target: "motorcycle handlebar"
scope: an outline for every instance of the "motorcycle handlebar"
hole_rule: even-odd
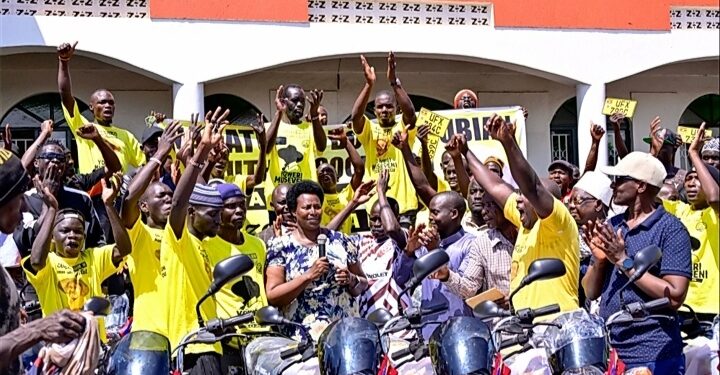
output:
[[[511,338],[502,341],[499,346],[499,350],[501,350],[517,345],[523,345],[529,341],[529,336],[526,334],[518,334]]]
[[[294,356],[300,354],[301,351],[300,351],[299,347],[296,348],[288,349],[280,353],[280,358],[283,360],[285,360]]]
[[[658,299],[648,302],[644,304],[644,308],[649,312],[665,308],[670,306],[670,302],[669,298],[665,297]]]
[[[557,304],[553,304],[547,306],[541,307],[537,309],[533,309],[529,308],[517,311],[517,316],[521,321],[530,322],[536,318],[542,316],[548,315],[560,312],[560,306]]]
[[[229,328],[254,321],[254,313],[246,313],[241,315],[236,316],[226,319],[214,319],[209,321],[206,326],[208,331],[216,333],[221,332]]]
[[[428,315],[440,312],[446,310],[448,307],[447,303],[442,303],[437,305],[430,307],[426,309],[421,309],[420,312],[421,315]]]
[[[391,357],[393,361],[396,361],[402,358],[411,354],[412,352],[409,346],[397,352],[392,353],[391,356]]]

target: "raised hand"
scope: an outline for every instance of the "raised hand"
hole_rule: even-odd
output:
[[[281,85],[277,88],[275,102],[276,108],[277,110],[282,113],[286,113],[285,112],[287,108],[287,100],[284,96],[284,87],[285,86]]]
[[[688,155],[694,152],[699,154],[701,151],[704,143],[706,139],[705,134],[705,130],[706,124],[704,121],[700,126],[693,140],[688,149]]]
[[[211,149],[220,143],[223,139],[223,135],[222,133],[228,124],[225,120],[229,115],[229,108],[222,112],[222,108],[218,106],[215,111],[208,111],[205,117],[205,128],[202,133],[201,144],[203,144],[210,147]]]
[[[154,118],[155,123],[160,124],[164,122],[166,118],[167,118],[165,114],[159,112],[151,111],[150,116]]]
[[[114,202],[119,192],[122,181],[122,173],[118,172],[107,178],[104,178],[101,180],[103,189],[102,194],[102,199],[105,204],[110,205],[114,204]]]
[[[430,134],[430,126],[427,124],[423,124],[418,127],[417,133],[417,137],[420,141],[422,144],[426,145],[428,141],[428,138]]]
[[[397,65],[395,56],[393,52],[389,52],[388,57],[388,66],[387,75],[388,81],[392,84],[393,84],[397,81],[396,70]]]
[[[77,130],[76,134],[81,138],[88,140],[94,141],[101,140],[102,138],[99,132],[96,127],[92,124],[85,124]]]
[[[415,251],[423,245],[420,241],[420,234],[425,230],[426,226],[424,223],[420,223],[415,227],[410,229],[408,236],[408,241],[406,246],[405,251],[407,255],[413,255]]]
[[[57,176],[59,172],[57,167],[54,165],[50,165],[46,170],[41,182],[39,175],[34,176],[32,181],[37,193],[40,197],[45,205],[56,210],[58,209],[59,205],[57,200],[54,194]]]
[[[376,189],[377,188],[377,193],[383,193],[383,194],[387,192],[389,188],[389,171],[386,167],[379,172]]]
[[[49,119],[44,121],[41,125],[41,133],[45,134],[48,136],[52,135],[53,129],[54,121]]]
[[[590,131],[593,142],[598,143],[599,143],[606,132],[602,127],[598,125],[593,122],[591,122]]]
[[[367,202],[375,193],[375,187],[376,183],[373,179],[362,183],[357,189],[354,194],[353,200],[359,205]]]
[[[615,113],[610,117],[610,121],[613,126],[615,130],[619,130],[620,128],[621,123],[623,122],[625,118],[624,114],[620,113]]]
[[[435,226],[430,227],[426,228],[421,232],[419,236],[420,240],[420,243],[424,246],[429,250],[433,250],[438,248],[440,240],[438,232]]]
[[[500,116],[496,114],[492,114],[494,115],[486,122],[485,126],[485,130],[489,133],[492,138],[497,140],[503,142],[514,140],[514,130],[512,125],[508,123]]]
[[[407,145],[408,139],[408,132],[410,125],[406,125],[403,129],[404,130],[395,132],[391,141],[392,145],[399,149]]]
[[[337,128],[333,129],[328,132],[328,138],[339,143],[340,148],[345,148],[347,145],[347,136],[344,128],[340,127],[342,128]]]
[[[256,123],[250,125],[252,129],[256,136],[256,138],[259,144],[265,144],[266,140],[265,132],[266,132],[265,126],[264,117],[261,113],[256,113]]]
[[[184,135],[184,132],[182,126],[179,121],[175,120],[168,126],[164,130],[158,141],[158,148],[156,153],[160,155],[161,159],[166,157],[170,152],[174,144],[178,139]]]
[[[462,134],[454,134],[445,146],[446,151],[449,153],[452,158],[456,158],[461,156],[462,154],[461,146],[466,137]],[[467,148],[466,141],[465,143],[465,148]]]
[[[180,166],[180,162],[179,158],[176,158],[172,163],[170,168],[172,181],[177,185],[180,179],[181,175]]]
[[[3,141],[4,145],[4,149],[8,150],[12,150],[12,137],[10,128],[10,124],[6,124],[4,131]]]
[[[77,40],[72,46],[68,43],[64,43],[60,45],[57,49],[57,53],[58,57],[61,61],[69,61],[74,55],[75,49],[78,43]]]
[[[660,149],[661,149],[664,142],[664,138],[660,134],[662,130],[660,126],[661,124],[661,120],[659,116],[657,116],[651,121],[650,126],[651,150],[656,156]]]
[[[372,86],[375,83],[376,79],[376,75],[374,67],[371,66],[367,61],[364,55],[361,55],[360,57],[363,70],[366,81],[366,83]]]
[[[307,99],[310,104],[310,115],[314,118],[318,116],[319,107],[320,107],[324,93],[322,90],[314,89],[308,93]]]

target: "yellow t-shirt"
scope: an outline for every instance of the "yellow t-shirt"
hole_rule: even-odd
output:
[[[97,130],[103,138],[108,141],[117,155],[122,166],[123,173],[127,173],[131,167],[139,167],[145,163],[145,157],[141,150],[141,146],[133,134],[127,130],[113,126],[106,126],[96,125]],[[97,147],[94,142],[81,138],[76,135],[77,130],[84,125],[92,123],[83,117],[80,113],[76,101],[72,115],[63,104],[63,111],[65,119],[76,141],[78,152],[78,157],[77,164],[79,173],[89,173],[96,169],[104,166],[104,160],[100,151]]]
[[[224,319],[247,313],[254,312],[260,308],[268,305],[264,283],[264,270],[266,254],[266,247],[262,240],[243,231],[245,242],[241,245],[236,245],[226,241],[218,236],[206,239],[202,242],[208,251],[208,255],[213,266],[231,256],[242,254],[247,255],[253,261],[255,268],[235,281],[224,286],[215,296],[217,307],[217,316]],[[251,323],[238,332],[267,332],[269,328],[257,326],[255,323]],[[236,283],[241,283],[245,285],[244,291],[248,292],[247,296],[238,296],[232,292],[232,286]],[[229,344],[237,348],[237,343],[233,340]]]
[[[322,210],[321,226],[327,226],[327,224],[345,208],[352,199],[354,195],[354,191],[349,183],[343,190],[335,194],[325,194]],[[351,216],[349,216],[338,229],[340,231],[350,235],[353,221]]]
[[[449,184],[444,178],[438,176],[438,187],[437,191],[438,193],[442,192],[451,191]]]
[[[718,314],[720,307],[720,270],[718,264],[720,257],[720,227],[718,221],[718,214],[710,207],[700,210],[692,210],[692,206],[681,201],[671,201],[663,200],[663,205],[666,211],[677,217],[686,227],[690,235],[699,241],[700,247],[692,252],[692,274],[686,299],[684,303],[689,305],[695,312],[709,314]]]
[[[44,317],[62,309],[70,309],[76,311],[81,311],[87,299],[96,296],[103,296],[101,284],[105,279],[115,273],[117,269],[112,260],[114,244],[82,250],[77,258],[63,258],[53,251],[48,254],[46,266],[34,275],[32,271],[32,267],[29,262],[30,256],[23,259],[24,270],[28,280],[36,290]]]
[[[148,331],[166,335],[166,322],[158,317],[157,310],[158,301],[164,300],[157,287],[160,281],[160,247],[164,230],[151,228],[138,219],[133,227],[127,231],[133,246],[133,252],[127,259],[127,263],[134,290],[134,307],[132,332],[141,331]]]
[[[165,320],[167,324],[167,334],[172,350],[176,348],[185,335],[198,328],[197,316],[195,310],[196,304],[209,288],[212,278],[212,267],[210,259],[205,247],[202,242],[188,231],[187,226],[183,226],[182,237],[177,239],[169,223],[164,230],[161,245],[161,276],[159,288],[159,292],[165,299]],[[208,298],[201,304],[201,312],[204,322],[216,317],[216,304],[214,298]],[[186,348],[186,353],[200,353],[214,351],[222,354],[221,344],[211,345],[191,345]]]
[[[303,180],[315,180],[316,176],[316,167],[315,162],[316,156],[320,153],[316,150],[313,132],[312,124],[308,122],[303,122],[297,125],[293,125],[283,121],[280,123],[275,144],[270,153],[269,174],[270,185],[275,186],[281,183],[286,183],[293,184]]]
[[[401,151],[393,146],[391,142],[394,133],[404,128],[402,121],[398,122],[391,128],[384,128],[365,117],[365,122],[362,133],[357,136],[365,151],[365,164],[366,168],[365,179],[377,179],[379,170],[389,169],[390,174],[389,187],[387,195],[396,199],[400,207],[400,214],[419,208],[415,190],[407,171]],[[413,128],[409,133],[408,139],[410,147],[414,144],[417,128]],[[365,205],[369,210],[377,197],[375,196]]]
[[[544,219],[539,219],[530,230],[523,228],[520,219],[520,215],[517,209],[517,194],[513,193],[508,199],[504,208],[504,216],[520,229],[512,256],[511,277],[510,290],[516,289],[527,274],[528,267],[535,260],[543,258],[556,258],[561,260],[566,268],[566,274],[558,278],[534,282],[520,291],[513,299],[514,308],[537,308],[556,303],[560,305],[562,312],[578,309],[579,265],[579,247],[577,226],[569,211],[561,201],[554,199],[553,211],[551,215]]]

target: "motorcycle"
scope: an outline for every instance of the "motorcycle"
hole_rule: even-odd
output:
[[[221,288],[254,268],[252,260],[247,255],[235,255],[220,262],[213,268],[213,280],[206,293],[199,300],[196,305],[196,313],[198,317],[199,328],[187,334],[175,350],[171,354],[169,341],[165,336],[152,332],[142,331],[132,332],[121,339],[114,348],[109,351],[107,365],[102,370],[104,374],[119,375],[169,374],[171,370],[170,361],[171,355],[177,352],[175,370],[179,373],[183,373],[184,369],[183,365],[184,351],[188,345],[197,343],[212,344],[227,338],[239,335],[235,333],[226,333],[230,328],[250,322],[253,318],[253,314],[246,314],[226,319],[212,319],[206,323],[203,319],[200,309],[201,304],[208,298],[217,293]]]

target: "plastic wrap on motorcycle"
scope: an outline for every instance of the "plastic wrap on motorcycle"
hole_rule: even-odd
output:
[[[563,328],[549,327],[545,332],[545,339],[552,354],[550,360],[555,371],[565,371],[593,367],[605,370],[607,366],[609,354],[609,346],[607,340],[607,332],[602,319],[596,316],[588,314],[583,308],[559,316],[552,322],[560,324]]]
[[[495,351],[491,338],[491,332],[486,323],[476,317],[454,317],[439,326],[432,334],[429,343],[429,352],[435,371],[439,375],[458,375],[481,374],[490,374],[492,366],[493,355]]]
[[[247,346],[245,350],[245,362],[247,368],[252,369],[252,373],[259,374],[280,374],[281,370],[300,357],[298,356],[290,358],[285,361],[281,359],[281,352],[288,349],[297,347],[297,342],[288,338],[280,337],[260,337],[251,341]]]
[[[151,332],[141,331],[131,333],[120,340],[111,356],[108,366],[108,374],[123,375],[168,374],[170,370],[169,361],[169,344],[168,339],[161,335]]]
[[[376,374],[379,365],[382,352],[381,348],[379,331],[373,323],[365,319],[349,317],[337,321],[328,326],[319,339],[318,344],[318,357],[322,374],[331,375],[366,375]]]

